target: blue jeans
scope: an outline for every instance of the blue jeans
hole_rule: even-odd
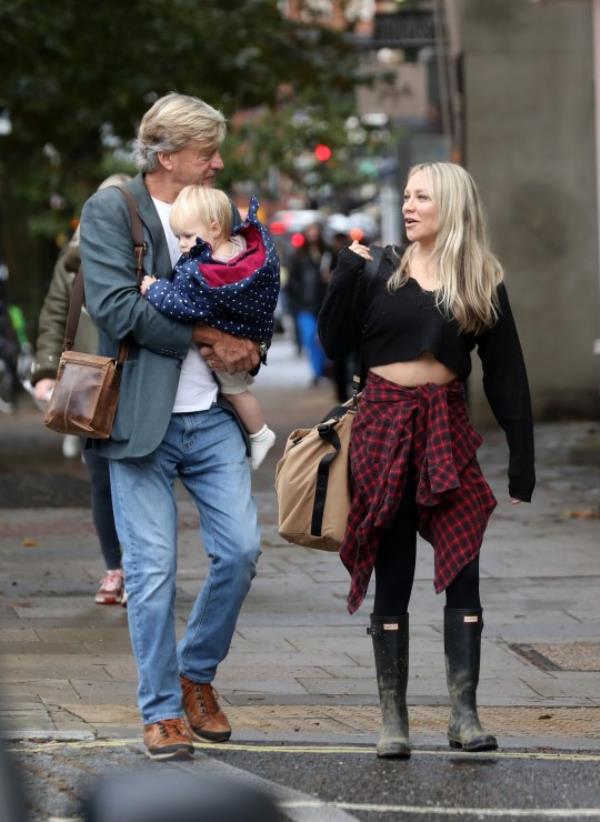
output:
[[[114,513],[122,546],[128,601],[128,617],[132,646],[138,669],[138,702],[144,723],[183,716],[179,673],[198,683],[212,682],[219,663],[227,656],[240,609],[256,571],[256,563],[260,553],[260,536],[255,505],[251,492],[249,463],[241,433],[232,416],[214,404],[208,411],[173,415],[162,443],[150,457],[138,460],[110,460],[110,468]],[[173,486],[177,475],[192,496],[199,512],[203,543],[210,562],[208,575],[191,611],[184,636],[177,647],[175,635],[175,591],[177,560],[177,512]]]
[[[109,466],[107,459],[99,455],[91,449],[85,449],[85,439],[82,438],[82,453],[90,477],[91,495],[91,506],[93,521],[99,540],[105,564],[107,570],[114,570],[121,567],[121,549],[115,525],[111,496]]]
[[[299,311],[297,318],[303,347],[307,353],[312,372],[315,379],[322,377],[324,373],[326,361],[326,357],[318,337],[317,328],[317,316],[311,312],[305,311]]]

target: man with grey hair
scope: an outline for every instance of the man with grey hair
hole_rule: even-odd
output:
[[[226,741],[232,730],[211,686],[218,665],[227,654],[240,609],[254,575],[261,545],[244,434],[220,396],[211,368],[232,372],[253,370],[265,347],[202,325],[178,324],[159,313],[137,290],[129,213],[122,193],[112,187],[92,195],[83,209],[81,224],[81,250],[88,310],[100,329],[100,353],[115,356],[120,340],[129,341],[129,355],[123,369],[117,415],[110,440],[93,440],[90,446],[109,459],[115,521],[123,549],[132,646],[138,669],[138,701],[144,725],[144,742],[151,759],[190,758],[194,739]],[[169,211],[179,191],[188,184],[212,186],[223,164],[219,150],[227,128],[222,114],[197,98],[171,93],[157,100],[141,120],[135,156],[140,172],[127,186],[137,203],[147,246],[144,269],[157,277],[169,277],[180,252],[169,223]],[[177,516],[173,485],[177,475],[191,495],[199,511],[204,548],[210,560],[209,574],[190,613],[186,632],[177,646],[175,636],[175,595]]]

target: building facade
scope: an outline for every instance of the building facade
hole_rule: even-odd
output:
[[[474,175],[486,207],[493,248],[506,268],[506,280],[530,374],[534,415],[537,420],[575,417],[600,418],[600,240],[598,203],[600,199],[600,0],[309,0],[321,23],[352,30],[365,68],[393,75],[393,83],[364,88],[357,94],[358,115],[385,114],[404,131],[395,149],[396,173],[381,180],[383,241],[398,241],[400,234],[400,193],[407,168],[415,162],[438,159],[459,161]],[[491,412],[483,394],[478,357],[474,357],[474,372],[470,384],[471,411],[477,424],[492,421]],[[288,0],[283,4],[292,16],[301,14],[307,0]]]
[[[461,14],[465,109],[465,164],[476,179],[486,206],[494,248],[506,268],[506,280],[527,361],[536,420],[576,417],[600,417],[600,290],[598,246],[597,141],[594,71],[594,46],[595,0],[549,0],[535,3],[530,0],[463,0]],[[471,380],[472,413],[479,422],[491,416],[478,379]]]

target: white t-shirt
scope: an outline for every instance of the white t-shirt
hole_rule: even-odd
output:
[[[199,353],[196,345],[192,344],[182,364],[180,378],[173,408],[173,413],[189,413],[208,409],[215,400],[218,392],[218,387],[206,363]],[[153,202],[158,212],[168,244],[172,267],[176,263],[181,255],[177,239],[170,226],[169,217],[172,205],[156,199],[152,197]]]

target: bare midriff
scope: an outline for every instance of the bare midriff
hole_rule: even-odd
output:
[[[378,375],[391,382],[407,387],[413,387],[431,383],[439,385],[445,384],[456,378],[457,374],[445,366],[430,353],[424,353],[417,359],[405,362],[398,362],[369,368],[372,373]]]

